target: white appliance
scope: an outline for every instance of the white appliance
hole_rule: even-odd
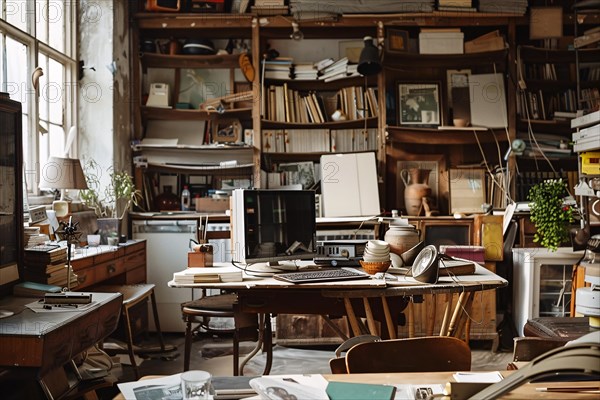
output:
[[[187,265],[187,254],[189,250],[190,239],[197,241],[198,220],[192,219],[179,219],[167,220],[157,219],[155,220],[132,220],[132,233],[134,239],[145,239],[147,243],[147,282],[155,284],[155,294],[161,329],[164,332],[185,332],[185,325],[181,316],[181,303],[199,298],[201,294],[201,290],[193,289],[171,288],[166,285],[173,277],[173,273],[185,269]],[[148,302],[149,330],[155,329],[151,306]]]
[[[583,251],[574,251],[570,248],[562,247],[553,252],[545,248],[513,248],[513,313],[517,330],[520,336],[524,335],[523,329],[528,319],[543,317],[559,317],[570,316],[570,304],[571,298],[573,265],[577,263],[583,255]]]

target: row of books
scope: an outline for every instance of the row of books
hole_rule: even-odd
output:
[[[239,282],[243,280],[242,270],[234,266],[220,267],[215,266],[210,268],[187,268],[186,270],[174,273],[173,278],[173,282],[177,284],[204,283],[235,282]]]
[[[263,153],[323,153],[330,152],[339,153],[374,150],[377,148],[377,131],[374,127],[366,130],[362,129],[338,129],[334,130],[324,129],[276,129],[274,130],[266,129],[262,131],[263,139]]]
[[[577,108],[576,106],[577,100],[575,90],[569,89],[560,93],[546,93],[541,90],[535,91],[520,91],[517,97],[517,113],[523,118],[535,120],[547,120],[554,119],[556,113],[566,112],[571,113],[575,112]]]
[[[304,92],[292,89],[285,83],[281,85],[270,85],[267,90],[267,95],[265,99],[268,103],[265,109],[265,118],[272,121],[298,123],[321,123],[336,120],[353,120],[372,117],[377,117],[379,113],[377,99],[377,94],[375,88],[364,88],[360,86],[349,86],[334,92],[324,91],[318,93],[314,91]]]
[[[531,135],[527,132],[518,131],[516,135],[517,139],[520,139],[524,141],[526,146],[522,156],[537,158],[543,157],[543,154],[550,158],[572,157],[572,149],[568,142],[568,138],[557,134],[541,133],[535,133]]]
[[[535,185],[547,179],[559,179],[561,178],[566,181],[569,188],[573,188],[577,185],[578,179],[578,171],[566,171],[524,171],[518,174],[516,178],[516,194],[517,198],[516,201],[527,201],[527,196],[530,189]]]

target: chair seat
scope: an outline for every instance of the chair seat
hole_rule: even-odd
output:
[[[182,308],[194,309],[198,309],[218,311],[228,311],[233,312],[233,305],[237,300],[237,295],[234,293],[229,293],[203,297],[199,299],[183,303],[182,304]]]
[[[154,284],[132,284],[130,285],[106,285],[102,286],[94,287],[94,291],[103,292],[110,292],[121,293],[123,296],[123,307],[129,307],[133,306],[142,300],[146,298],[151,295],[155,286]]]

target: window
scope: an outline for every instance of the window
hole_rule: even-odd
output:
[[[66,138],[71,126],[75,125],[77,90],[76,82],[77,64],[75,57],[77,2],[72,0],[0,0],[0,91],[9,93],[11,99],[22,103],[23,115],[23,156],[28,193],[38,193],[37,185],[40,167],[51,156],[63,156],[65,151]],[[41,67],[43,71],[38,83],[38,91],[34,89],[31,77],[36,67]]]

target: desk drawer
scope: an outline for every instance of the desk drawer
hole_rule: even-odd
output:
[[[78,285],[76,289],[80,290],[84,288],[94,284],[96,282],[95,273],[95,267],[91,267],[83,269],[77,270],[74,272],[77,276]]]
[[[101,282],[123,273],[125,272],[125,267],[124,263],[122,259],[115,259],[98,264],[94,267],[95,271],[95,282]]]
[[[145,265],[146,261],[146,254],[145,250],[144,250],[131,254],[127,255],[124,260],[125,267],[125,271],[129,271],[138,267],[142,265]]]

